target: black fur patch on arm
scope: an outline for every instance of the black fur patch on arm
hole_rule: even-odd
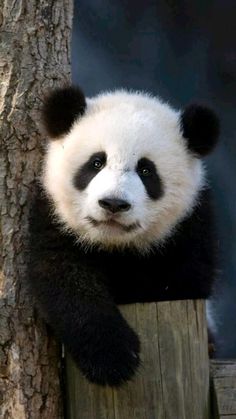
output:
[[[187,139],[188,147],[190,150],[200,156],[204,156],[210,153],[216,144],[218,139],[220,127],[218,118],[214,112],[206,107],[198,105],[192,104],[187,107],[184,111],[181,116],[181,126],[183,137]]]
[[[52,222],[50,215],[50,207],[46,197],[39,192],[33,201],[31,206],[29,222],[30,244],[29,258],[26,277],[34,296],[36,304],[41,314],[52,328],[58,338],[63,341],[67,349],[71,354],[85,377],[92,382],[102,385],[118,386],[130,379],[135,372],[139,365],[139,355],[140,347],[139,338],[123,317],[114,303],[106,285],[102,281],[94,263],[87,260],[87,256],[74,242],[74,238],[69,235],[61,233],[58,225]]]
[[[69,132],[70,129],[77,117],[84,114],[86,107],[86,102],[85,97],[83,93],[79,87],[74,87],[70,87],[62,88],[57,89],[52,92],[46,97],[42,111],[42,117],[43,123],[48,135],[53,139],[55,139]]]

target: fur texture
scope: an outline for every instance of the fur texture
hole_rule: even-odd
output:
[[[204,172],[201,160],[190,153],[181,132],[180,121],[180,114],[156,98],[144,94],[119,91],[114,93],[103,94],[93,99],[87,100],[87,107],[84,116],[75,121],[68,135],[49,143],[44,168],[42,183],[55,204],[55,211],[66,228],[78,233],[78,239],[88,247],[98,243],[102,248],[134,246],[145,253],[154,242],[158,243],[170,235],[175,227],[193,208],[199,191],[204,186]],[[106,222],[106,215],[98,203],[100,199],[111,197],[128,201],[131,205],[131,210],[125,214],[120,214],[118,222],[126,227],[135,224],[141,226],[124,235],[122,229],[111,229],[108,224],[100,224],[101,228],[90,222],[91,218],[99,222]],[[159,178],[153,181],[156,186],[152,187],[153,179],[147,178],[142,180],[137,172],[137,164],[144,159],[151,161],[155,167]],[[91,156],[99,156],[106,152],[106,163],[100,171],[93,172],[91,164]],[[75,188],[75,178],[80,187]],[[89,166],[86,177],[84,168]]]
[[[57,138],[68,133],[75,119],[84,114],[86,106],[86,103],[84,95],[80,88],[76,87],[66,87],[68,88],[54,90],[53,93],[48,95],[45,101],[42,113],[43,119],[43,123],[51,139]]]
[[[138,367],[140,344],[137,336],[119,312],[117,305],[138,302],[184,299],[208,298],[211,294],[215,272],[215,237],[211,205],[210,192],[205,183],[203,166],[196,151],[197,136],[193,128],[201,135],[203,128],[198,125],[195,111],[191,124],[191,113],[180,114],[158,100],[145,94],[118,91],[87,100],[83,107],[84,116],[75,105],[68,125],[63,123],[57,134],[56,141],[50,142],[46,155],[42,179],[43,191],[39,188],[31,208],[30,219],[30,256],[28,275],[39,309],[60,339],[65,343],[83,373],[89,380],[98,384],[116,386],[130,379]],[[57,115],[61,116],[63,101],[57,106],[58,91],[48,101],[44,108],[44,118],[49,135],[55,138]],[[204,146],[200,137],[201,150],[211,150],[213,142],[213,131],[208,127],[209,143]],[[58,95],[61,99],[69,96],[67,91]],[[203,141],[208,141],[206,134]]]
[[[208,154],[215,146],[219,136],[219,123],[218,119],[213,111],[203,106],[192,104],[187,107],[181,116],[181,124],[183,132],[183,136],[187,139],[188,143],[188,148],[199,156],[203,156]]]

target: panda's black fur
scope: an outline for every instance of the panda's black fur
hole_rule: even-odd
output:
[[[216,241],[209,187],[202,189],[192,212],[183,219],[162,246],[155,246],[146,254],[141,254],[137,250],[130,248],[108,250],[95,247],[86,250],[83,246],[77,243],[74,235],[61,229],[61,225],[52,219],[52,205],[48,197],[42,189],[38,187],[30,212],[30,259],[28,269],[29,280],[35,295],[37,304],[44,317],[75,359],[83,374],[92,382],[117,386],[131,378],[139,364],[140,343],[136,334],[124,319],[117,308],[118,304],[167,300],[208,298],[211,294],[214,281],[216,265]],[[191,134],[191,149],[204,154],[207,146],[196,147],[193,130],[194,122],[190,117],[197,118],[197,106],[194,111],[186,111],[182,118],[183,129],[187,136]],[[56,118],[54,112],[55,100],[50,99],[45,109],[48,116],[47,127],[52,136],[66,134],[74,117],[69,116],[70,122],[63,125],[60,132],[53,128]],[[212,134],[210,141],[213,146],[218,132],[217,118],[210,113],[211,124],[206,125],[206,129]],[[75,109],[80,109],[77,102]]]

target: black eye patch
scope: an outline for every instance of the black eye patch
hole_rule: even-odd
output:
[[[73,183],[75,187],[79,190],[84,190],[88,185],[93,178],[102,170],[106,163],[107,157],[105,152],[98,152],[93,154],[85,164],[81,167],[79,169],[75,175],[73,179]]]
[[[136,167],[136,171],[143,183],[146,189],[148,195],[151,199],[156,200],[162,196],[163,194],[163,185],[160,177],[157,172],[156,166],[155,165],[152,161],[147,158],[144,157],[139,160]]]

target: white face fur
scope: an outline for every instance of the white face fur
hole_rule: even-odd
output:
[[[105,248],[133,246],[145,253],[153,244],[158,244],[168,237],[181,220],[191,211],[196,201],[197,195],[203,184],[203,170],[201,161],[188,151],[186,141],[181,134],[180,123],[180,114],[158,99],[139,93],[129,93],[122,91],[104,94],[88,100],[85,114],[76,120],[68,135],[49,143],[45,162],[42,181],[45,189],[54,202],[57,215],[67,228],[73,231],[86,246],[96,244]],[[150,186],[159,189],[161,184],[162,193],[153,199],[138,172],[137,165],[140,160],[154,163],[157,174]],[[98,202],[107,198],[123,200],[131,206],[128,210],[114,213],[103,208]],[[97,162],[96,156],[100,156],[106,154],[106,161],[102,167]],[[142,166],[144,177],[149,175]],[[154,182],[159,178],[160,182]]]

